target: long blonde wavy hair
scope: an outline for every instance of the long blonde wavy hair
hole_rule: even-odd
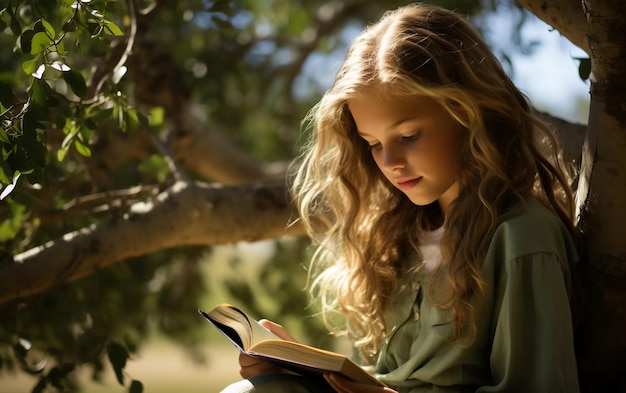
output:
[[[509,203],[534,195],[557,214],[573,232],[573,201],[566,172],[558,158],[558,144],[548,128],[533,113],[525,96],[513,85],[498,61],[468,22],[453,12],[438,7],[421,4],[406,6],[385,14],[379,22],[369,27],[356,38],[332,86],[307,117],[309,140],[296,164],[291,189],[302,220],[309,234],[318,246],[313,257],[313,294],[321,303],[325,320],[331,329],[348,333],[364,357],[371,357],[379,350],[387,329],[383,316],[399,286],[403,260],[418,245],[420,232],[446,226],[441,248],[444,263],[434,271],[428,296],[435,306],[451,311],[453,326],[452,341],[460,339],[465,328],[474,328],[475,316],[470,298],[482,292],[481,265],[491,238]],[[348,106],[351,99],[373,85],[393,95],[431,97],[467,130],[459,176],[459,195],[444,217],[437,203],[418,207],[386,180],[376,165],[365,141],[359,136]],[[543,133],[543,143],[538,142],[537,132]],[[343,316],[339,324],[334,315]]]

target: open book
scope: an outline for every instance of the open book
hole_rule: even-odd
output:
[[[265,328],[255,320],[239,309],[229,304],[220,304],[207,313],[201,310],[197,310],[234,344],[241,351],[251,356],[272,362],[283,368],[305,375],[319,377],[324,373],[331,372],[339,373],[357,382],[378,386],[386,386],[344,355],[316,348],[299,343],[283,340]]]

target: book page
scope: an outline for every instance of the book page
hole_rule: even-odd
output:
[[[265,328],[255,320],[239,309],[229,304],[220,304],[213,309],[207,314],[200,310],[198,311],[210,321],[238,347],[242,350],[246,351],[256,343],[266,340],[283,340]]]
[[[250,328],[250,341],[245,348],[248,349],[255,344],[267,340],[280,340],[282,339],[264,327],[257,321],[241,310],[233,306],[227,305],[223,311],[228,311],[228,314],[231,318],[241,322],[245,320],[246,326]]]
[[[251,347],[258,343],[267,340],[282,340],[282,339],[264,327],[257,321],[250,318],[249,320],[252,333]]]

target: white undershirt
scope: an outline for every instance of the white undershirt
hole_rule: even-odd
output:
[[[425,232],[421,233],[420,242],[418,248],[424,263],[420,269],[420,273],[428,273],[433,271],[441,262],[441,254],[440,243],[444,232],[444,228],[443,226],[433,231]]]

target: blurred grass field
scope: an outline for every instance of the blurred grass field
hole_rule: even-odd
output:
[[[204,350],[208,361],[203,365],[194,363],[184,352],[181,348],[167,342],[158,342],[147,346],[137,355],[129,360],[125,369],[127,386],[132,378],[139,380],[144,384],[144,393],[169,393],[174,392],[197,393],[216,393],[229,384],[239,379],[236,348],[225,342],[214,347],[210,342]],[[124,387],[118,383],[107,362],[107,369],[102,383],[90,381],[87,369],[79,373],[84,393],[123,393],[128,392],[128,386]],[[29,393],[38,381],[34,378],[28,377],[21,373],[19,377],[5,374],[0,375],[0,393]]]

